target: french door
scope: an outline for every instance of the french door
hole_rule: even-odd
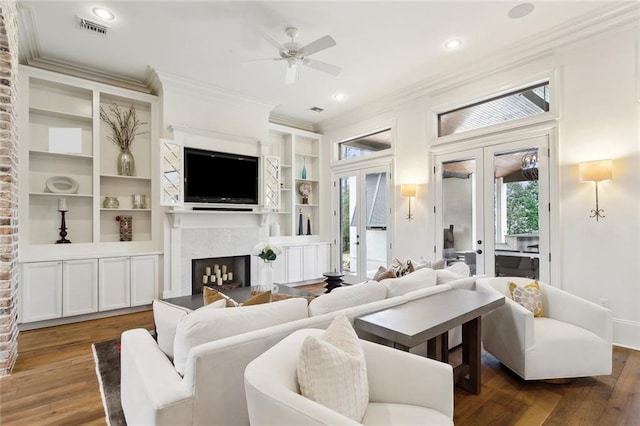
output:
[[[490,276],[520,276],[538,279],[548,282],[550,277],[549,258],[550,229],[549,188],[549,137],[545,135],[494,145],[444,154],[435,156],[436,220],[436,253],[440,253],[448,264],[461,261],[469,265],[472,273]]]
[[[390,199],[390,165],[384,165],[334,173],[334,196],[337,208],[335,214],[336,222],[334,228],[338,233],[336,244],[338,256],[338,262],[344,275],[344,282],[353,284],[373,277],[378,267],[389,263],[389,227],[392,222],[389,203]]]

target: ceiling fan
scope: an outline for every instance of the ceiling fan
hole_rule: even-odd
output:
[[[279,53],[279,57],[267,59],[277,61],[286,61],[287,64],[285,78],[285,84],[291,84],[298,80],[298,68],[302,65],[337,76],[341,71],[340,67],[317,60],[309,58],[311,55],[336,45],[335,41],[331,36],[327,35],[315,41],[303,46],[295,41],[299,33],[297,28],[290,27],[286,29],[286,34],[291,40],[283,44],[280,43],[266,33],[261,33],[265,40],[278,49]]]

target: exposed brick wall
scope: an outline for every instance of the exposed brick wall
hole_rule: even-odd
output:
[[[15,1],[3,0],[0,4],[0,377],[10,374],[17,357],[17,306],[18,272],[17,268],[18,234],[18,219],[17,215],[18,199],[18,161],[17,118],[18,54],[17,10]]]

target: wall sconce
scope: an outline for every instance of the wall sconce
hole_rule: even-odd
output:
[[[411,197],[415,197],[416,195],[416,189],[417,185],[415,184],[405,184],[401,185],[401,193],[402,197],[410,198],[409,199],[409,209],[406,218],[409,221],[413,219],[413,216],[411,212]]]
[[[595,192],[596,204],[595,209],[590,210],[592,213],[591,218],[595,217],[597,222],[600,218],[604,218],[604,210],[599,208],[598,195],[598,183],[604,180],[612,179],[612,160],[600,160],[588,162],[578,164],[579,178],[581,182],[595,182]]]

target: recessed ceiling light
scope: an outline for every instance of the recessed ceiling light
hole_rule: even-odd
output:
[[[533,11],[534,7],[533,3],[522,3],[512,8],[508,13],[509,18],[514,19],[519,19],[525,17]]]
[[[444,44],[445,48],[450,49],[455,49],[459,48],[462,44],[462,41],[458,39],[453,39],[448,41]]]
[[[339,92],[332,95],[332,99],[339,102],[345,100],[346,97],[344,93],[341,93]]]
[[[103,8],[97,7],[92,9],[93,14],[98,17],[107,20],[113,20],[116,16],[111,12]]]

